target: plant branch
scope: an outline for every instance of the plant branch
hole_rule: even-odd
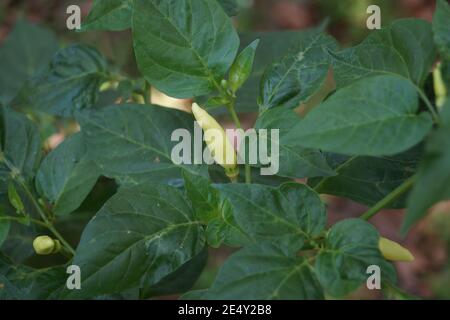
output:
[[[412,188],[418,176],[414,175],[408,179],[402,184],[373,206],[362,215],[360,217],[361,219],[368,220],[374,216],[380,211],[390,204],[402,195],[408,191]]]
[[[418,87],[416,87],[419,94],[421,98],[424,102],[432,115],[434,122],[438,124],[440,123],[440,118],[433,105],[426,95],[423,91],[423,90]]]
[[[0,216],[0,220],[7,220],[14,221],[20,223],[22,223],[22,219],[20,217],[4,216]],[[33,223],[42,227],[48,228],[47,227],[47,225],[43,222],[36,219],[30,218],[29,217],[29,221]]]
[[[230,102],[227,104],[227,108],[232,118],[235,125],[238,129],[242,129],[242,126],[240,121],[235,110],[235,98],[232,98]],[[249,164],[245,162],[245,182],[248,184],[252,183],[251,182],[251,168]]]

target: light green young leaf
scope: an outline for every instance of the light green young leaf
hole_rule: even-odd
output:
[[[390,264],[385,261],[381,254],[378,247],[379,237],[378,231],[369,223],[360,219],[349,219],[337,223],[332,227],[327,236],[325,247],[320,252],[316,259],[315,266],[317,277],[328,293],[335,297],[341,297],[351,292],[356,289],[367,280],[368,276],[366,272],[368,266],[373,265],[379,265],[383,276],[395,283],[395,272]]]
[[[115,31],[119,31],[127,29],[131,27],[131,23],[133,6],[133,0],[110,0],[106,1],[102,0],[95,0],[89,13],[81,27],[81,31],[102,30]]]
[[[212,286],[205,294],[202,298],[211,299],[218,299],[222,300],[233,299],[266,300],[292,300],[323,299],[323,291],[315,275],[312,267],[304,257],[297,256],[295,252],[290,251],[269,243],[263,243],[256,245],[248,246],[234,254],[225,262]]]
[[[188,0],[135,0],[135,7],[133,17],[133,39],[137,63],[141,72],[149,82],[161,91],[176,98],[189,98],[210,93],[220,86],[220,81],[225,75],[235,58],[239,45],[239,39],[230,19],[223,10],[217,1],[203,0],[192,1]]]
[[[79,265],[83,273],[81,285],[81,290],[66,291],[64,295],[68,298],[88,298],[98,295],[119,292],[129,288],[138,287],[148,287],[157,283],[167,276],[175,271],[202,251],[205,245],[204,233],[200,221],[194,220],[194,213],[188,202],[176,188],[163,185],[142,185],[127,190],[123,189],[110,199],[89,223],[83,233],[72,264]]]
[[[19,20],[16,24],[7,39],[5,40],[0,49],[0,102],[5,105],[13,99],[19,91],[26,80],[49,63],[53,55],[58,49],[58,42],[54,33],[46,29],[23,20]]]
[[[54,206],[53,210],[58,215],[64,215],[69,214],[79,207],[82,202],[93,188],[99,176],[99,169],[92,160],[88,159],[86,152],[86,148],[82,140],[82,134],[78,133],[67,139],[47,156],[42,163],[36,177],[36,187],[40,194],[50,201]]]
[[[413,85],[409,81],[393,76],[384,75],[368,78],[360,81],[340,90],[314,109],[290,132],[289,141],[296,141],[305,147],[319,148],[325,151],[351,155],[379,156],[392,155],[402,152],[418,144],[428,133],[433,125],[429,113],[416,114],[418,110],[418,95]]]
[[[355,47],[349,48],[337,53],[330,52],[333,62],[334,76],[338,87],[346,86],[362,78],[377,75],[389,74],[408,79],[420,87],[422,86],[431,69],[436,57],[436,50],[433,41],[433,35],[430,23],[424,20],[410,18],[395,21],[390,25],[380,30],[374,31],[360,44]]]
[[[106,62],[103,57],[96,49],[80,45],[72,45],[58,51],[51,61],[49,66],[28,80],[13,103],[20,107],[26,107],[55,115],[66,117],[73,116],[77,111],[89,108],[93,106],[97,100],[98,96],[98,92],[101,82],[106,78]]]
[[[223,197],[230,202],[235,220],[240,228],[253,239],[265,239],[279,242],[290,247],[298,249],[302,247],[305,241],[321,233],[325,227],[326,217],[326,208],[317,194],[305,185],[294,183],[286,183],[277,188],[254,184],[250,185],[244,184],[234,184],[216,185]]]
[[[431,136],[426,147],[426,154],[420,166],[417,180],[408,200],[408,209],[402,227],[402,233],[406,234],[409,229],[422,218],[426,215],[428,210],[437,202],[450,199],[450,125],[441,127]]]
[[[328,51],[334,51],[338,49],[337,41],[330,36],[322,33],[322,27],[301,33],[297,41],[285,56],[279,61],[274,62],[266,71],[261,80],[259,103],[261,110],[277,107],[295,108],[310,97],[320,88],[328,73],[331,64]]]
[[[255,40],[240,53],[237,57],[230,69],[229,80],[228,79],[229,86],[234,93],[246,82],[250,75],[252,70],[256,49],[259,43],[259,40]]]

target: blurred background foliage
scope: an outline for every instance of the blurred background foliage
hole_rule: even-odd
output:
[[[26,77],[48,61],[56,47],[75,42],[81,42],[95,46],[123,72],[133,77],[138,77],[133,51],[130,31],[116,32],[96,32],[80,33],[68,31],[66,27],[66,8],[74,3],[81,7],[83,17],[88,14],[92,0],[1,0],[0,5],[0,102],[7,104],[8,97],[2,95],[6,89],[19,88]],[[370,32],[366,27],[367,7],[372,4],[380,5],[382,13],[382,25],[388,25],[392,20],[405,17],[416,17],[431,20],[435,6],[435,0],[251,0],[237,0],[239,5],[239,14],[233,18],[237,28],[241,33],[256,32],[298,30],[314,26],[326,19],[330,19],[328,31],[337,38],[343,47],[355,45],[359,42]],[[450,204],[442,203],[435,207],[430,215],[411,231],[404,243],[416,256],[414,263],[398,263],[400,286],[407,291],[419,296],[429,298],[450,299]],[[79,210],[79,223],[66,225],[60,220],[60,228],[72,233],[72,242],[77,243],[80,232],[88,220],[108,197],[115,192],[115,186],[110,180],[102,179]],[[46,139],[48,151],[64,140],[65,135],[77,130],[77,125],[72,122],[36,113],[31,115],[40,124],[42,136]],[[324,200],[329,204],[329,224],[349,217],[357,216],[365,210],[364,206],[346,199],[325,196]],[[394,240],[402,240],[397,233],[404,213],[400,210],[385,210],[373,220],[380,233]],[[196,285],[197,289],[209,286],[220,266],[233,249],[221,248],[210,252],[208,265]],[[13,46],[24,46],[31,50],[42,50],[42,57],[36,61],[28,61],[25,50],[21,56],[4,53],[6,41],[14,41]],[[13,250],[18,257],[26,260],[29,265],[41,266],[41,261],[35,257],[29,258],[31,248],[15,247]],[[362,288],[347,298],[353,299],[370,298],[381,298],[381,294]],[[264,50],[276,53],[280,44],[274,39],[273,44]],[[407,297],[400,292],[392,292],[390,297],[399,299]],[[20,27],[15,28],[17,21],[27,21]],[[104,96],[105,101],[117,98]],[[251,126],[251,115],[246,126]]]

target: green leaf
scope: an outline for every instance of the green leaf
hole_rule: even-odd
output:
[[[36,269],[21,265],[15,265],[10,259],[3,255],[0,255],[0,283],[4,285],[0,287],[0,298],[3,300],[9,299],[18,300],[34,300],[57,299],[60,291],[65,286],[67,275],[64,267],[58,266],[50,268]]]
[[[39,133],[36,125],[25,116],[6,107],[1,107],[0,118],[0,136],[2,137],[0,159],[0,180],[4,184],[11,174],[15,175],[19,174],[29,180],[33,178],[40,161],[41,153],[41,143]]]
[[[19,194],[18,193],[13,181],[10,181],[8,185],[8,198],[10,203],[15,209],[18,214],[24,214],[25,212],[25,207]]]
[[[305,102],[310,97],[319,89],[326,78],[331,64],[327,51],[334,51],[339,49],[335,39],[323,33],[321,27],[300,34],[298,41],[281,60],[275,62],[267,69],[262,78],[260,91],[259,104],[262,110],[277,107],[294,108],[299,106],[301,102]]]
[[[206,299],[218,299],[222,300],[233,299],[266,300],[278,299],[282,300],[307,299],[323,299],[323,294],[322,289],[315,275],[312,267],[305,258],[297,256],[295,252],[289,251],[273,244],[264,243],[247,247],[234,254],[225,262],[213,284],[206,294]]]
[[[239,227],[233,214],[233,209],[229,201],[225,199],[221,203],[220,212],[221,216],[214,219],[209,222],[206,229],[206,237],[208,245],[214,248],[218,248],[222,245],[233,247],[241,247],[253,242],[255,241],[252,239]]]
[[[119,292],[129,288],[138,287],[148,287],[157,283],[197,255],[204,248],[205,242],[203,231],[200,221],[194,220],[194,212],[182,194],[174,186],[154,185],[142,185],[134,188],[121,190],[109,200],[90,222],[83,232],[73,263],[81,268],[82,272],[81,289],[65,293],[65,298],[84,298]]]
[[[119,31],[131,28],[131,24],[133,5],[133,0],[111,0],[107,1],[101,0],[95,0],[88,15],[82,25],[80,31],[102,30],[113,31]]]
[[[219,4],[223,7],[224,11],[230,16],[234,16],[238,14],[238,10],[239,8],[237,2],[237,0],[218,0]]]
[[[37,174],[36,181],[36,187],[40,194],[50,201],[54,206],[53,210],[58,215],[64,215],[69,214],[79,207],[94,186],[99,176],[99,170],[92,160],[87,159],[86,148],[82,140],[82,134],[78,133],[67,139],[47,156],[42,163]]]
[[[378,265],[382,270],[382,278],[385,272],[388,278],[392,278],[392,266],[386,263],[380,252],[378,247],[379,237],[378,231],[370,224],[360,219],[348,219],[337,223],[332,227],[327,236],[325,246],[320,252],[316,259],[315,265],[315,269],[320,282],[325,288],[328,293],[335,297],[341,297],[353,291],[366,281],[369,275],[366,272],[368,266],[373,265]]]
[[[58,49],[58,42],[53,32],[41,27],[23,20],[19,20],[15,25],[12,31],[0,49],[0,102],[5,105],[13,99],[19,91],[26,80],[33,75],[49,62],[53,55]]]
[[[379,156],[396,154],[406,150],[419,143],[432,128],[432,120],[428,113],[416,114],[418,110],[418,95],[413,85],[409,81],[387,75],[368,78],[360,81],[338,91],[309,113],[291,132],[290,139],[306,147],[312,147],[319,148],[325,151],[351,155]]]
[[[247,80],[251,73],[253,65],[256,49],[259,43],[259,40],[255,40],[240,53],[237,57],[230,69],[229,80],[228,79],[229,86],[232,92],[236,92]]]
[[[402,233],[406,234],[409,229],[417,222],[426,215],[429,208],[437,202],[450,199],[450,142],[449,138],[450,132],[450,126],[448,125],[440,128],[431,135],[426,147],[426,153],[419,168],[418,177],[413,190],[410,195],[408,201],[408,209],[402,227]]]
[[[202,166],[186,165],[175,165],[171,159],[172,148],[179,142],[171,141],[171,136],[174,130],[184,128],[193,133],[194,120],[192,116],[181,111],[149,105],[130,105],[112,105],[99,110],[93,110],[80,113],[77,117],[82,129],[84,140],[87,145],[88,153],[100,168],[103,175],[117,179],[124,185],[134,185],[149,181],[162,182],[172,184],[182,184],[181,168],[192,172],[197,175]]]
[[[319,150],[300,146],[298,141],[294,140],[288,141],[289,137],[289,133],[302,119],[293,111],[288,109],[276,108],[263,112],[258,118],[255,125],[256,130],[266,129],[269,130],[267,136],[259,135],[259,143],[267,143],[270,154],[273,155],[272,149],[278,142],[279,156],[278,158],[279,164],[277,175],[294,178],[314,177],[318,176],[322,177],[334,175],[334,172],[327,163],[325,158]],[[270,130],[279,130],[279,141],[273,140]]]
[[[253,239],[268,239],[279,242],[297,249],[301,248],[305,241],[321,233],[325,227],[326,217],[326,209],[318,195],[305,185],[294,183],[286,183],[277,188],[253,184],[254,185],[238,184],[216,185],[225,199],[230,201],[233,211],[233,215],[239,227]]]
[[[65,117],[73,116],[76,111],[92,107],[96,103],[98,96],[98,90],[101,83],[106,77],[106,61],[96,49],[81,45],[72,45],[58,51],[53,58],[47,68],[46,68],[28,80],[12,104]]]
[[[240,34],[241,44],[240,51],[245,48],[256,39],[260,39],[260,40],[256,53],[252,73],[247,81],[237,93],[236,108],[237,112],[253,112],[258,111],[257,99],[259,95],[261,79],[268,65],[272,64],[276,59],[280,59],[286,52],[286,51],[301,39],[303,31],[281,31],[277,32],[247,32]]]
[[[432,24],[434,35],[434,40],[441,54],[445,59],[450,60],[450,4],[446,1],[442,0],[438,0],[436,10],[434,15]]]
[[[206,289],[201,289],[199,290],[193,290],[186,293],[182,295],[179,299],[182,300],[205,300],[208,290]]]
[[[395,21],[391,25],[380,30],[374,31],[358,46],[335,53],[329,52],[333,59],[333,64],[334,76],[338,86],[339,87],[347,86],[359,79],[371,76],[387,74],[409,79],[417,85],[422,86],[436,58],[436,52],[433,41],[433,35],[431,26],[428,22],[423,20],[410,18]]]
[[[211,220],[220,216],[220,199],[219,192],[211,186],[211,182],[207,178],[193,174],[187,171],[183,170],[184,185],[187,197],[191,202],[194,209],[196,218],[206,223],[210,222]]]
[[[239,39],[229,17],[224,12],[217,1],[203,0],[192,1],[188,0],[136,0],[133,18],[133,36],[136,59],[140,70],[147,80],[158,89],[172,97],[181,98],[187,98],[207,94],[220,86],[220,81],[228,70],[235,58],[239,44]]]
[[[308,179],[308,184],[318,192],[324,194],[329,194],[348,198],[371,207],[394,190],[415,173],[422,153],[422,145],[395,156],[375,157],[355,156],[351,157],[335,154],[326,154],[327,159],[332,167],[339,173],[335,176],[329,177]],[[404,208],[406,205],[406,196],[402,196],[387,207],[391,208]]]
[[[0,248],[4,242],[7,238],[9,233],[11,224],[9,220],[5,219],[4,220],[5,216],[1,214],[0,215]]]
[[[176,294],[185,292],[191,289],[197,280],[206,265],[208,257],[208,250],[206,246],[199,254],[179,268],[174,273],[170,274],[154,285],[148,288],[143,288],[141,298],[145,298],[168,295]]]

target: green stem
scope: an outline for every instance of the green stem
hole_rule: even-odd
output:
[[[417,87],[417,90],[421,98],[424,102],[431,113],[435,123],[440,124],[440,118],[433,105],[430,101],[426,95],[421,89]]]
[[[6,158],[4,154],[0,152],[0,161],[5,163],[9,170],[13,173],[13,177],[21,186],[23,190],[33,205],[36,209],[43,221],[42,224],[54,234],[65,248],[73,255],[75,254],[75,250],[71,246],[56,229],[46,215],[32,193],[29,189],[22,176],[20,176],[20,171],[11,163]]]
[[[408,191],[412,188],[416,180],[417,176],[415,175],[408,179],[402,184],[373,206],[362,215],[360,217],[361,219],[368,220],[374,216],[380,211],[397,199],[399,197]]]
[[[240,121],[235,110],[235,99],[232,99],[228,105],[227,104],[227,108],[232,118],[235,125],[238,129],[242,129],[242,126]],[[247,184],[251,184],[251,168],[249,164],[247,163],[245,163],[245,181]]]
[[[30,200],[34,206],[44,222],[44,223],[49,230],[55,235],[64,247],[73,255],[75,254],[75,250],[72,247],[63,237],[56,229],[47,217],[43,211],[33,195],[27,186],[23,181],[19,180],[18,182],[20,183],[23,189]]]
[[[2,216],[1,215],[0,220],[7,220],[14,221],[20,223],[22,223],[22,220],[18,217],[6,216]],[[42,227],[48,228],[47,227],[47,225],[41,221],[31,218],[29,218],[29,221],[33,223]]]

